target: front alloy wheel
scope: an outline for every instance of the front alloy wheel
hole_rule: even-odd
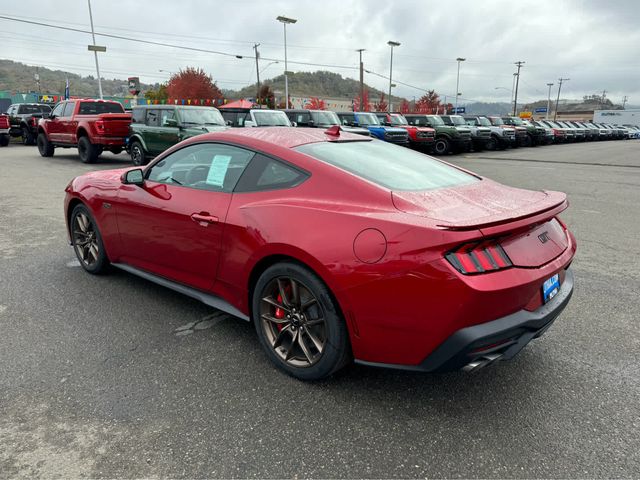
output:
[[[72,242],[76,255],[82,267],[87,271],[91,273],[99,273],[103,271],[108,263],[100,233],[92,217],[87,209],[84,205],[79,205],[74,208],[71,218],[70,227]]]

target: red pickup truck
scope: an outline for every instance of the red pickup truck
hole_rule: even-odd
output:
[[[78,148],[79,156],[84,163],[93,163],[105,149],[117,154],[124,148],[131,121],[131,115],[125,112],[123,107],[119,102],[93,99],[73,99],[58,103],[49,116],[41,119],[38,125],[37,145],[40,153],[43,157],[53,156],[56,147],[69,148]]]
[[[8,116],[0,113],[0,146],[8,146],[10,139],[10,121]]]

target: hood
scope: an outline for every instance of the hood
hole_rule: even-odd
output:
[[[484,178],[479,181],[463,186],[416,192],[402,191],[392,191],[392,199],[395,207],[403,212],[428,218],[434,221],[437,226],[453,229],[467,229],[485,227],[526,217],[549,210],[566,202],[566,195],[560,192],[540,191],[532,191],[506,186]]]
[[[183,129],[186,131],[194,134],[211,133],[224,131],[229,129],[230,127],[226,126],[214,125],[192,125],[194,126],[189,126]]]
[[[406,129],[399,127],[381,126],[386,132],[399,132],[403,133],[406,132]]]

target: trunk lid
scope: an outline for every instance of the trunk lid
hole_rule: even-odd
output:
[[[510,222],[551,210],[566,203],[566,195],[560,192],[544,191],[533,191],[509,187],[484,178],[480,181],[461,186],[427,191],[392,191],[392,201],[398,210],[430,219],[439,227],[455,230],[464,230],[479,229]]]

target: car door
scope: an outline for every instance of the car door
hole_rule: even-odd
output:
[[[145,142],[148,151],[152,156],[156,156],[163,151],[159,137],[160,131],[160,109],[152,108],[146,110],[144,133]]]
[[[73,115],[75,108],[76,102],[68,101],[65,105],[64,110],[60,119],[60,128],[61,132],[59,141],[63,143],[76,143],[75,134],[77,125],[77,121],[73,119]]]
[[[243,171],[255,153],[238,147],[215,143],[197,143],[185,147],[151,164],[145,171],[144,186],[122,185],[118,194],[117,213],[118,225],[123,253],[121,260],[125,263],[201,290],[213,289],[219,262],[222,236],[233,189]]]
[[[63,114],[66,102],[61,102],[56,105],[51,114],[50,118],[47,122],[47,129],[49,140],[53,142],[62,142],[62,123],[61,118]]]
[[[157,138],[157,148],[159,149],[159,153],[178,143],[181,140],[180,135],[181,132],[178,126],[178,120],[175,109],[161,109],[160,112],[159,126],[155,127],[157,130],[156,140]],[[174,124],[170,122],[170,121],[177,122]]]

